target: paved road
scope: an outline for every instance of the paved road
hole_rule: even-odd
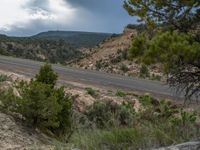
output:
[[[124,89],[142,92],[146,92],[159,96],[167,97],[175,99],[183,99],[183,96],[180,94],[176,94],[174,90],[170,89],[169,86],[163,83],[155,81],[150,81],[131,77],[127,77],[116,75],[104,73],[96,71],[92,71],[79,69],[72,68],[58,65],[53,65],[54,70],[59,74],[60,78],[60,82],[65,80],[66,81],[74,81],[82,83],[89,83],[94,85],[98,85]],[[27,75],[32,76],[37,72],[39,68],[43,63],[24,59],[13,58],[11,57],[0,56],[0,69],[4,69],[23,74],[23,75]]]

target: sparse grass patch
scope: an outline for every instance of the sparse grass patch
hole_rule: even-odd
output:
[[[129,69],[125,64],[121,64],[120,69],[125,73],[129,71]]]
[[[84,89],[88,92],[86,93],[90,95],[93,97],[97,97],[98,95],[97,91],[90,87]]]
[[[73,135],[71,141],[70,139],[70,143],[73,143],[77,148],[91,150],[100,150],[105,149],[114,150],[129,149],[134,150],[143,149],[158,148],[163,146],[167,146],[173,144],[184,142],[198,136],[199,135],[199,131],[195,126],[191,125],[189,129],[191,130],[187,130],[187,128],[176,126],[174,126],[168,122],[160,122],[156,124],[152,124],[152,123],[147,122],[145,123],[135,127],[129,128],[110,128],[109,130],[101,129],[102,130],[98,129],[93,130],[89,129],[79,131]]]
[[[1,74],[0,77],[0,82],[2,82],[7,81],[12,79],[9,77],[9,76]]]
[[[102,68],[102,60],[98,60],[98,62],[97,60],[95,65],[97,69],[98,70]]]
[[[116,95],[117,96],[121,97],[125,97],[127,94],[124,92],[120,90],[117,90]]]
[[[146,78],[150,77],[150,75],[149,70],[147,66],[143,64],[140,69],[140,74],[138,75],[142,78]]]
[[[161,80],[161,76],[159,75],[152,74],[150,77],[150,80],[155,80],[160,81]]]

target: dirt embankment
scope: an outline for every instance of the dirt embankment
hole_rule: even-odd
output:
[[[85,69],[96,70],[105,72],[110,73],[118,74],[128,76],[139,76],[141,67],[142,67],[141,64],[138,64],[137,61],[127,59],[129,58],[128,49],[130,48],[132,41],[132,39],[138,35],[138,34],[137,30],[133,29],[125,28],[123,33],[122,34],[113,36],[109,38],[100,44],[95,48],[91,49],[85,49],[84,48],[83,53],[85,52],[87,54],[84,58],[70,64],[74,67]],[[161,72],[161,68],[159,64],[157,64],[148,67],[150,75],[154,76],[153,77],[157,76],[162,77],[163,75]]]
[[[15,119],[18,117],[13,117],[10,115],[5,114],[0,112],[0,150],[25,150],[35,146],[40,147],[44,150],[49,148],[48,143],[50,143],[49,139],[44,135],[38,131],[38,132],[29,128],[23,124],[23,122],[19,119],[20,120]]]

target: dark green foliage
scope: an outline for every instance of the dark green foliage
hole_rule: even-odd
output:
[[[0,78],[0,82],[2,82],[7,81],[12,79],[8,76],[6,75],[2,75],[1,73]]]
[[[124,7],[130,15],[139,17],[139,21],[143,21],[148,25],[152,27],[154,27],[154,25],[166,24],[171,26],[175,29],[186,32],[192,28],[200,22],[200,4],[199,0],[185,0],[187,1],[179,0],[164,1],[162,0],[125,0],[124,3]]]
[[[118,55],[118,56],[115,57],[110,60],[110,61],[112,64],[116,64],[120,62],[122,59],[122,57]]]
[[[102,60],[98,60],[98,62],[97,60],[95,65],[97,69],[98,70],[102,68]]]
[[[141,106],[148,107],[152,106],[153,98],[147,95],[143,95],[145,96],[140,96],[139,98],[139,102],[143,105]]]
[[[128,50],[126,49],[127,50],[123,50],[121,53],[122,59],[127,60],[128,58]]]
[[[113,65],[114,64],[121,62],[123,60],[127,60],[128,58],[128,50],[127,49],[123,50],[119,49],[117,50],[117,54],[113,59],[113,56],[112,55],[108,56],[110,57],[110,61]]]
[[[200,55],[200,43],[196,42],[193,37],[189,34],[182,33],[175,31],[171,32],[159,32],[151,39],[147,37],[144,38],[146,38],[145,43],[145,49],[141,50],[142,54],[137,52],[130,49],[130,55],[138,59],[146,64],[160,63],[162,64],[163,72],[170,75],[171,76],[168,80],[171,86],[175,86],[182,90],[186,91],[186,98],[191,98],[193,94],[194,95],[200,96],[199,95],[200,84],[199,77]],[[138,48],[137,45],[132,47]],[[139,51],[141,49],[136,49]]]
[[[38,127],[44,130],[49,130],[59,137],[64,136],[69,131],[71,126],[70,127],[71,100],[69,96],[65,94],[64,89],[65,88],[52,88],[52,84],[47,84],[40,82],[35,81],[31,81],[31,83],[30,84],[26,83],[21,84],[19,89],[20,97],[17,102],[18,107],[17,108],[17,112],[23,115],[28,123],[34,126],[34,127]]]
[[[129,69],[125,64],[121,64],[120,69],[125,73],[129,71]]]
[[[21,91],[19,91],[22,98],[18,101],[20,101],[18,111],[27,119],[25,120],[34,126],[49,128],[55,128],[59,126],[58,114],[62,109],[58,102],[58,97],[56,97],[56,93],[51,87],[51,85],[46,84],[39,82],[34,82],[34,81],[29,84],[26,83],[21,86]]]
[[[130,58],[138,57],[143,55],[145,52],[145,51],[148,47],[148,39],[146,34],[142,33],[143,34],[140,34],[136,37],[133,38],[132,44],[129,50],[129,54]]]
[[[117,96],[121,97],[125,97],[127,94],[124,92],[120,90],[117,90],[116,95]]]
[[[196,122],[197,118],[197,113],[195,112],[186,112],[181,109],[180,112],[180,116],[175,117],[171,119],[171,122],[176,125],[180,126],[184,126],[190,124],[194,124]]]
[[[144,21],[146,26],[150,27],[151,31],[151,38],[147,37],[141,37],[134,39],[133,44],[130,50],[131,57],[136,57],[140,56],[144,59],[142,61],[148,64],[159,62],[163,63],[163,67],[166,73],[171,75],[167,82],[172,86],[176,87],[178,91],[184,91],[186,100],[190,100],[196,98],[197,101],[200,96],[200,82],[199,78],[200,62],[200,32],[199,28],[200,18],[200,0],[190,0],[186,1],[180,0],[165,1],[159,0],[124,0],[124,7],[130,15],[139,17],[140,21]],[[138,44],[138,43],[142,43],[142,47]],[[154,33],[160,30],[162,32]],[[167,30],[169,32],[164,32]]]
[[[129,103],[125,103],[121,105],[117,105],[116,103],[108,102],[96,102],[91,106],[86,109],[85,114],[93,128],[85,128],[80,130],[72,136],[71,143],[77,147],[81,149],[86,149],[90,150],[95,149],[99,150],[104,149],[114,149],[112,150],[131,149],[135,150],[142,149],[150,149],[162,147],[191,140],[199,137],[200,133],[199,127],[196,122],[197,114],[193,112],[186,112],[176,107],[171,102],[163,100],[159,101],[147,95],[138,97],[142,105],[141,109],[137,112],[134,111],[133,105]]]
[[[148,42],[147,41],[148,46],[147,50],[146,48],[144,54],[145,56],[143,60],[147,63],[162,62],[165,66],[167,70],[168,70],[175,65],[180,61],[184,62],[185,63],[198,63],[198,58],[200,58],[200,50],[199,46],[200,44],[194,41],[192,37],[192,36],[174,31],[175,32],[171,32],[157,33],[153,38],[153,39]]]
[[[145,24],[128,24],[126,27],[130,29],[134,29],[141,32],[145,30],[147,29],[145,28],[147,28]]]
[[[140,77],[145,78],[150,77],[150,75],[149,70],[147,66],[143,64],[140,69]]]
[[[0,38],[0,54],[2,55],[18,57],[36,60],[41,61],[48,61],[54,63],[60,63],[64,64],[67,60],[68,61],[79,58],[81,56],[81,52],[62,40],[54,40],[40,39],[28,38],[6,37],[7,36]]]
[[[176,106],[174,105],[169,101],[164,100],[158,101],[158,100],[151,97],[147,95],[144,95],[139,97],[139,100],[143,107],[144,111],[143,110],[140,114],[140,118],[147,120],[151,122],[155,123],[155,121],[164,120],[166,121],[171,118],[174,118],[174,115],[178,113],[178,110]]]
[[[50,85],[52,85],[54,87],[56,83],[58,76],[54,71],[51,66],[50,64],[46,64],[40,68],[39,74],[36,75],[35,80],[35,81]]]
[[[161,80],[161,76],[159,75],[152,74],[150,78],[150,80],[156,80],[160,81]]]
[[[61,138],[65,137],[67,133],[71,130],[71,109],[72,105],[70,96],[66,94],[63,87],[59,88],[55,88],[54,86],[57,80],[57,75],[53,71],[50,65],[46,64],[47,65],[42,66],[38,75],[36,75],[36,79],[32,79],[29,83],[22,81],[16,83],[15,87],[19,93],[20,96],[14,96],[12,89],[1,93],[2,103],[2,108],[13,112],[20,113],[24,117],[26,122],[33,127],[37,127],[41,129],[46,132],[50,131],[57,136]]]
[[[107,33],[97,33],[87,32],[63,31],[47,31],[49,32],[44,32],[37,35],[33,36],[33,38],[40,39],[56,40],[60,39],[64,41],[65,42],[69,43],[71,45],[75,48],[90,48],[94,47],[101,42],[107,38],[111,36],[111,34]]]
[[[133,123],[133,116],[135,111],[134,110],[129,104],[125,104],[119,105],[110,101],[106,102],[102,102],[98,101],[93,104],[93,105],[88,107],[84,113],[89,121],[91,122],[94,127],[94,125],[98,128],[108,128],[116,126],[131,126]]]
[[[3,91],[5,90],[0,90],[0,110],[5,111],[12,111],[16,112],[17,111],[18,103],[18,97],[15,96],[12,88],[8,88],[10,89]]]
[[[97,91],[91,88],[86,88],[85,90],[88,92],[86,93],[92,96],[92,97],[96,97],[97,95]]]
[[[51,31],[49,32],[41,33],[35,36],[31,37],[10,37],[3,35],[0,36],[0,54],[2,55],[18,57],[36,60],[43,61],[47,61],[53,63],[58,63],[65,64],[70,61],[76,60],[82,57],[83,57],[82,52],[79,51],[79,48],[90,48],[94,47],[105,39],[111,35],[111,34],[98,33],[76,32]]]

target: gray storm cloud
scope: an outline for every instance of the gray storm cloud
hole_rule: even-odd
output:
[[[123,1],[121,0],[15,0],[13,4],[13,0],[0,0],[0,12],[7,15],[0,15],[0,19],[4,21],[0,23],[0,33],[11,35],[20,36],[26,36],[35,34],[39,32],[50,30],[75,30],[103,32],[121,32],[124,26],[129,23],[134,23],[135,19],[129,16],[122,7]],[[12,13],[2,8],[12,4]],[[14,16],[14,14],[18,14],[18,19]],[[6,19],[7,16],[10,19]]]

